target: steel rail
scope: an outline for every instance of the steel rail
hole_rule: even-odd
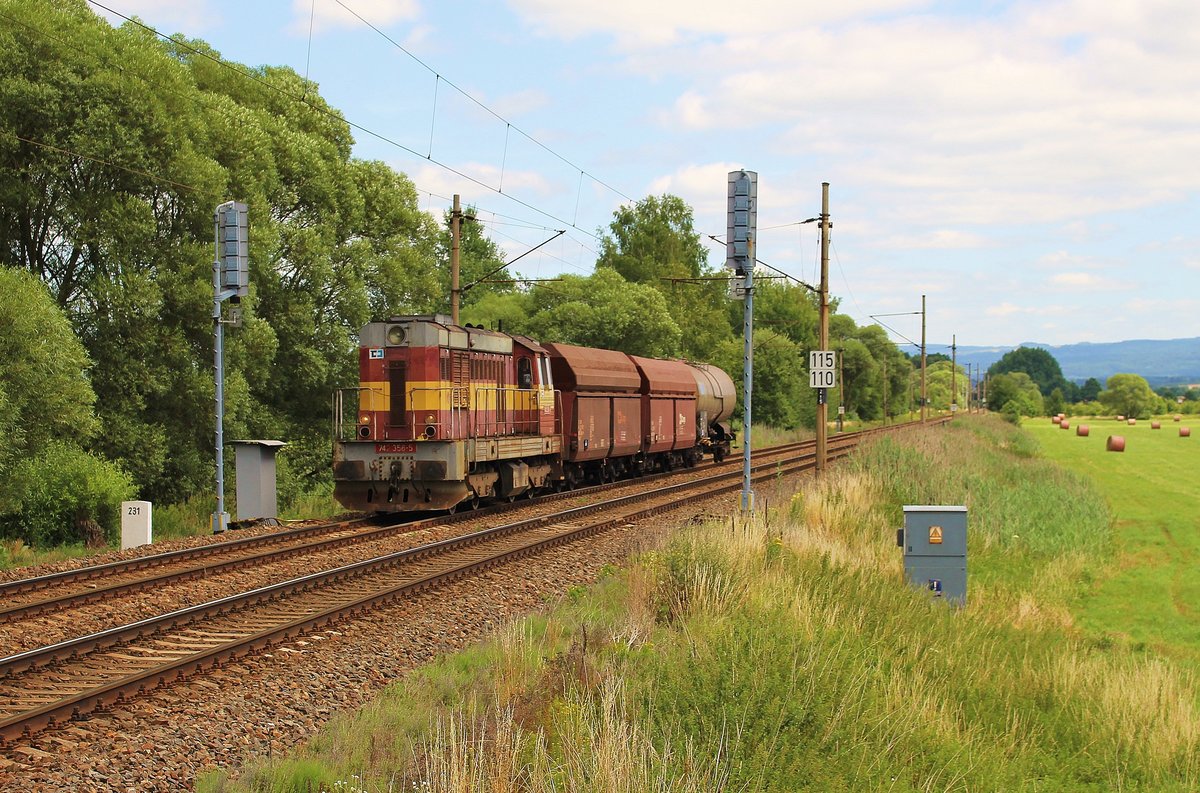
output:
[[[115,595],[129,593],[281,560],[301,555],[379,540],[390,536],[463,521],[513,509],[512,505],[500,503],[475,510],[406,521],[363,531],[353,531],[353,527],[369,522],[369,517],[299,528],[195,548],[172,551],[0,584],[0,601],[28,593],[106,578],[113,579],[143,570],[168,567],[196,559],[212,560],[181,569],[165,570],[157,574],[69,591],[35,601],[0,605],[0,624],[105,599]],[[683,472],[678,470],[541,496],[539,500],[550,502],[675,475]],[[802,441],[764,449],[763,454],[784,453],[811,445],[813,441]],[[297,543],[286,548],[268,548],[289,543]],[[269,549],[255,553],[246,552],[265,547]],[[210,559],[231,556],[223,561]]]
[[[705,487],[708,495],[736,490],[740,485],[740,471],[731,471],[612,499],[477,532],[266,587],[51,646],[0,659],[0,676],[6,676],[130,641],[135,637],[160,632],[164,627],[186,625],[211,614],[222,614],[244,609],[251,604],[278,601],[287,594],[310,591],[338,580],[360,578],[367,573],[537,528],[556,527],[560,522],[672,494],[677,498],[627,514],[611,517],[512,548],[334,606],[279,626],[273,626],[237,640],[226,642],[71,695],[59,700],[0,720],[0,741],[9,742],[132,696],[250,653],[409,594],[596,533],[619,523],[625,523],[673,509],[690,500],[689,491]],[[755,467],[758,480],[815,468],[815,454],[784,462],[765,462]],[[837,438],[830,456],[835,459],[849,454],[871,431]]]

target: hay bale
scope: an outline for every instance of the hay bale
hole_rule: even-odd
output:
[[[1179,427],[1179,437],[1190,437],[1190,428],[1186,427]]]
[[[1137,424],[1137,419],[1135,418],[1131,418],[1127,419],[1127,421],[1128,426],[1133,426]]]
[[[1063,430],[1069,429],[1070,423],[1068,420],[1061,420],[1060,425],[1061,429],[1065,429]]]
[[[1125,449],[1125,440],[1123,436],[1109,436],[1107,439],[1106,450],[1112,452],[1123,452]]]
[[[1086,437],[1089,435],[1089,425],[1082,424],[1077,426],[1076,431],[1077,436]]]
[[[1152,421],[1151,424],[1151,429],[1153,430],[1157,430],[1161,429],[1161,423],[1158,421]]]

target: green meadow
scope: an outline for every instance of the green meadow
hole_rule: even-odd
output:
[[[802,479],[751,520],[687,526],[665,545],[606,573],[592,588],[574,588],[545,611],[505,627],[493,640],[435,661],[397,681],[362,712],[340,716],[288,757],[264,759],[197,780],[201,793],[429,792],[602,793],[749,791],[1192,791],[1200,789],[1200,703],[1185,622],[1154,614],[1185,593],[1170,543],[1131,529],[1140,519],[1105,503],[1152,488],[1141,509],[1150,527],[1187,525],[1189,506],[1162,517],[1156,499],[1183,498],[1182,473],[1166,461],[1182,445],[1133,433],[1126,458],[1095,463],[1102,468],[1136,464],[1143,454],[1163,479],[1150,487],[1115,471],[1120,490],[1052,461],[1102,457],[1103,435],[1077,443],[1062,430],[1021,430],[995,417],[970,416],[943,427],[878,439],[818,480]],[[970,510],[968,607],[957,612],[904,585],[901,556],[894,539],[903,504],[966,504]]]
[[[1153,430],[1149,421],[1139,421],[1134,427],[1110,418],[1070,418],[1070,427],[1064,431],[1047,419],[1028,420],[1023,427],[1038,440],[1043,456],[1090,478],[1104,496],[1114,517],[1114,561],[1071,606],[1081,628],[1094,634],[1137,647],[1149,647],[1200,669],[1200,523],[1200,448],[1195,437],[1179,437],[1179,427],[1191,425],[1197,417],[1185,416],[1181,424],[1161,417],[1161,429]],[[1106,440],[1111,434],[1126,438],[1125,452],[1106,452]],[[1086,438],[1076,435],[1077,425],[1086,424],[1090,431]],[[1063,503],[1064,512],[1072,505]]]

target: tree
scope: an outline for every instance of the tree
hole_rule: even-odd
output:
[[[725,321],[727,281],[723,280],[676,283],[668,279],[700,279],[717,276],[707,265],[707,252],[693,226],[692,209],[680,198],[668,194],[660,197],[648,196],[632,206],[622,206],[615,211],[609,234],[602,234],[597,268],[612,268],[628,282],[649,286],[663,293],[673,321],[681,329],[682,353],[689,357],[705,361],[718,344],[732,336],[731,329]]]
[[[549,285],[535,285],[530,294],[534,312],[522,328],[514,328],[542,341],[558,341],[578,345],[618,350],[637,355],[652,357],[673,357],[679,354],[681,333],[671,316],[662,294],[652,287],[628,283],[613,269],[599,268],[588,278],[564,275],[562,281]]]
[[[1047,396],[1056,388],[1066,389],[1068,386],[1057,361],[1047,350],[1031,347],[1020,347],[1005,354],[987,370],[990,375],[1018,372],[1024,372],[1032,379],[1042,396]]]
[[[418,207],[415,189],[407,178],[381,163],[353,160],[351,128],[304,79],[288,68],[236,67],[252,77],[237,76],[204,41],[163,41],[132,23],[113,29],[81,0],[12,0],[5,12],[19,24],[0,26],[0,132],[0,174],[0,263],[38,275],[67,314],[95,365],[90,372],[97,414],[107,431],[91,440],[91,450],[120,461],[139,483],[143,497],[172,503],[208,487],[212,474],[212,207],[232,196],[250,205],[251,292],[242,303],[246,326],[227,335],[227,432],[246,436],[288,438],[292,451],[323,448],[330,391],[357,380],[355,346],[358,329],[372,316],[433,311],[446,296],[437,255],[438,228]],[[327,468],[326,451],[312,451],[310,468]]]
[[[941,410],[948,410],[951,403],[952,389],[957,392],[956,404],[962,409],[967,403],[969,384],[967,375],[964,369],[959,366],[956,371],[952,362],[947,360],[930,365],[927,377],[927,388],[930,407]]]
[[[1047,414],[1052,416],[1056,415],[1063,410],[1065,403],[1064,395],[1061,389],[1055,388],[1050,395],[1045,401],[1045,409]]]
[[[35,453],[53,438],[69,438],[78,443],[88,441],[100,429],[92,409],[97,397],[84,373],[91,363],[83,346],[72,330],[66,317],[55,303],[48,289],[33,275],[7,267],[0,267],[0,362],[0,393],[4,400],[3,420],[6,426],[4,448],[20,456]]]
[[[119,502],[132,496],[132,486],[127,476],[116,466],[80,448],[100,429],[91,407],[96,398],[85,372],[90,362],[83,347],[46,287],[30,273],[0,266],[0,361],[0,426],[6,441],[0,449],[0,532],[38,546],[85,539],[96,541],[117,532]]]
[[[1044,402],[1039,390],[1028,374],[1020,371],[992,376],[987,393],[988,409],[992,411],[1015,411],[1024,416],[1037,416],[1044,415]]]
[[[753,418],[755,424],[790,429],[802,426],[815,427],[816,407],[812,389],[808,387],[807,376],[798,364],[806,352],[785,336],[772,330],[755,331],[754,340]],[[740,419],[743,414],[743,346],[741,340],[729,339],[715,351],[712,362],[724,369],[734,381],[739,395],[735,418]]]
[[[1087,379],[1080,389],[1079,401],[1096,401],[1104,387],[1096,378],[1092,377]]]
[[[1129,417],[1148,418],[1152,411],[1158,406],[1159,400],[1143,377],[1135,374],[1122,373],[1113,375],[1107,379],[1107,388],[1099,394],[1099,400],[1109,412]]]

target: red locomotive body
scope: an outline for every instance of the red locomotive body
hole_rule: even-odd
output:
[[[464,502],[474,506],[487,499],[511,499],[541,490],[696,464],[707,451],[719,460],[727,453],[732,436],[720,422],[731,414],[736,397],[731,379],[715,367],[636,357],[615,351],[537,342],[528,338],[452,324],[441,315],[400,317],[365,325],[360,335],[360,385],[334,395],[334,496],[347,508],[370,511],[452,510]],[[353,430],[345,419],[348,392],[357,394],[357,410]]]

